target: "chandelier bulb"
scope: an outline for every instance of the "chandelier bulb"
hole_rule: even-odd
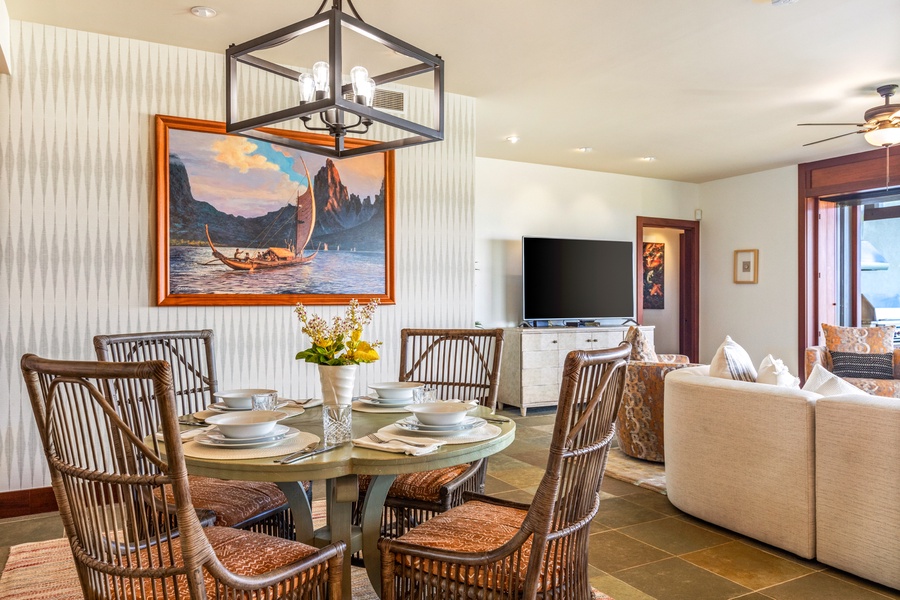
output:
[[[323,61],[319,61],[314,64],[312,69],[316,92],[324,92],[323,96],[327,96],[329,89],[329,66],[327,62]]]
[[[301,102],[309,102],[313,100],[315,96],[316,84],[313,76],[307,73],[304,73],[299,76],[298,81],[300,92],[300,98]]]

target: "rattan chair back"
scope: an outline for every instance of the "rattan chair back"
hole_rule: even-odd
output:
[[[435,389],[437,400],[455,399],[466,401],[477,399],[481,405],[496,408],[503,337],[503,329],[402,329],[401,336],[400,381],[413,381],[420,382]]]
[[[21,366],[50,471],[53,487],[85,599],[158,598],[178,599],[237,598],[338,599],[343,543],[329,546],[300,560],[257,575],[238,575],[228,570],[220,561],[193,508],[177,419],[171,369],[166,361],[126,362],[84,362],[56,361],[25,354]],[[157,411],[164,442],[155,435],[142,436],[130,427],[119,412],[134,413],[152,402]],[[251,562],[269,544],[267,536],[217,527],[212,529],[248,536],[241,552],[250,553]],[[167,490],[174,496],[178,530],[166,515]]]
[[[173,386],[178,414],[190,414],[203,409],[213,401],[212,394],[218,390],[214,356],[215,339],[212,329],[195,330],[102,335],[95,336],[93,340],[98,360],[114,362],[137,362],[160,360],[168,362],[172,369]],[[154,422],[152,430],[157,430]]]
[[[588,597],[590,586],[588,580],[588,539],[591,522],[599,509],[600,489],[610,446],[615,435],[615,423],[622,396],[630,345],[624,342],[617,348],[603,350],[571,352],[565,360],[558,407],[547,467],[523,525],[523,533],[533,532],[532,546],[524,597],[533,599],[538,592],[538,574],[545,573],[544,589],[567,590],[573,595],[564,597]]]
[[[190,588],[192,597],[205,597],[200,568],[213,554],[191,504],[186,472],[175,415],[171,371],[167,362],[115,363],[53,361],[27,354],[22,360],[22,369],[52,477],[52,484],[86,598],[110,598],[150,592],[149,597],[185,597],[186,588]],[[131,406],[144,404],[151,397],[159,408],[163,433],[167,439],[176,440],[164,458],[160,450],[161,443],[153,436],[149,444],[121,418],[115,404]],[[162,501],[167,487],[172,487],[176,501],[181,540],[175,533],[169,520],[157,516],[166,512]]]

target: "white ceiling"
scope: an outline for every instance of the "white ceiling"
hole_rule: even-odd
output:
[[[799,122],[859,122],[865,110],[882,102],[874,90],[879,84],[900,83],[900,0],[804,0],[777,7],[756,0],[517,0],[354,0],[363,20],[427,51],[444,57],[448,91],[477,98],[477,156],[685,181],[699,182],[869,150],[861,134],[802,149],[803,143],[854,130],[850,127],[796,127]],[[321,0],[6,0],[11,18],[216,52],[313,15]],[[217,17],[205,21],[190,15],[190,7],[200,3],[217,9]],[[514,133],[522,138],[516,146],[504,141]],[[581,145],[594,148],[587,155],[575,151]],[[653,163],[639,160],[643,156],[657,157]]]

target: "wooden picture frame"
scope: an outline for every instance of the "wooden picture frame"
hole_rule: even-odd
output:
[[[754,284],[758,283],[758,249],[734,250],[733,282],[737,284]]]
[[[225,132],[225,123],[156,115],[157,254],[157,304],[161,306],[186,305],[340,305],[354,298],[364,302],[377,298],[383,304],[394,304],[394,151],[390,151],[343,159],[331,158]],[[330,144],[329,136],[277,130],[279,134],[310,143]],[[347,147],[373,143],[347,138]]]

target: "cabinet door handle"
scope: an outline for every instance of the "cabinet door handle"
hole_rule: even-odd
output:
[[[556,340],[552,340],[551,343],[556,344],[557,342]]]

